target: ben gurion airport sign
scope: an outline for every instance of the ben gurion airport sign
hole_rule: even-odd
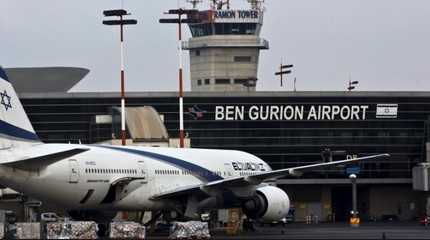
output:
[[[277,120],[281,121],[290,120],[314,121],[325,120],[342,120],[346,121],[351,120],[365,120],[369,118],[370,105],[245,105],[238,105],[236,106],[230,105],[224,106],[215,106],[215,120],[220,121],[245,121],[249,120],[253,121],[264,120]],[[397,118],[398,110],[398,104],[377,104],[376,109],[376,118]]]

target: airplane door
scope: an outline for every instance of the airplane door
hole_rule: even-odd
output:
[[[222,173],[221,173],[224,177],[225,178],[229,178],[234,176],[235,174],[235,172],[231,164],[232,163],[224,163],[224,168]]]
[[[138,173],[140,177],[141,179],[142,177],[142,183],[147,183],[148,181],[148,175],[145,162],[143,160],[139,160],[137,166]]]
[[[77,160],[71,159],[69,159],[69,183],[78,183],[79,181],[79,162],[78,164]]]

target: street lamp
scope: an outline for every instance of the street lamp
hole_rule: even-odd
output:
[[[352,187],[352,208],[351,212],[350,225],[353,227],[358,227],[360,223],[360,218],[358,217],[357,204],[357,184],[356,179],[357,181],[357,175],[355,174],[350,174],[349,177],[351,179]]]
[[[275,75],[279,75],[280,77],[280,85],[282,88],[283,84],[283,76],[291,73],[292,71],[293,70],[289,70],[294,66],[290,64],[291,65],[284,65],[281,63],[279,67],[279,72],[275,72]]]
[[[199,10],[189,10],[180,8],[178,9],[172,9],[164,14],[171,14],[178,15],[178,18],[168,19],[160,19],[159,22],[161,23],[178,24],[178,37],[179,71],[178,73],[179,89],[178,93],[179,97],[179,128],[180,148],[184,148],[184,128],[183,95],[183,76],[182,43],[182,22],[187,24],[192,23],[199,23],[195,18],[189,18],[185,19],[181,17],[184,15],[191,16],[197,14]]]
[[[347,87],[348,91],[350,91],[354,90],[359,83],[359,81],[353,81],[349,80],[348,89]]]
[[[119,20],[103,20],[104,25],[120,25],[120,58],[121,66],[120,70],[121,92],[121,132],[122,146],[126,145],[126,141],[125,118],[125,83],[124,60],[124,42],[123,25],[136,25],[138,20],[132,19],[122,19],[126,15],[131,15],[126,10],[122,9],[116,9],[114,10],[107,10],[103,11],[104,17],[119,17]]]

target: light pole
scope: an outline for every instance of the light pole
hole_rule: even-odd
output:
[[[120,25],[120,60],[121,64],[120,71],[120,78],[121,84],[120,82],[121,94],[121,134],[122,146],[126,145],[126,140],[125,117],[125,81],[124,58],[124,42],[123,25],[136,25],[138,20],[132,19],[122,19],[126,15],[131,15],[126,10],[122,9],[116,9],[114,10],[105,10],[103,13],[105,17],[119,17],[119,20],[104,20],[103,23],[105,25]]]
[[[359,83],[359,81],[353,81],[349,80],[348,89],[347,87],[348,91],[350,91],[354,90]]]
[[[355,174],[350,174],[349,177],[351,179],[352,187],[352,208],[351,212],[350,225],[353,227],[358,227],[360,223],[360,220],[358,216],[357,205],[357,184],[356,179],[357,181],[357,175]]]
[[[294,66],[290,64],[291,65],[284,65],[281,63],[279,67],[279,72],[275,72],[275,75],[279,75],[280,77],[280,85],[282,88],[283,84],[283,76],[291,73],[292,71],[293,70],[289,70]]]
[[[178,9],[172,9],[164,14],[171,14],[178,15],[178,18],[168,19],[160,19],[159,22],[162,23],[171,23],[178,24],[178,39],[179,69],[178,73],[179,89],[178,93],[179,103],[179,130],[180,148],[184,148],[184,128],[183,95],[183,76],[182,43],[182,23],[198,23],[193,19],[186,19],[182,18],[182,15],[193,15],[199,12],[196,10],[189,10],[180,8]]]

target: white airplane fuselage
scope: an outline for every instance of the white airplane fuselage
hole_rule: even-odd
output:
[[[100,146],[84,146],[90,150],[66,159],[58,161],[46,166],[28,171],[4,166],[0,166],[0,183],[45,202],[51,202],[69,209],[141,210],[153,210],[166,208],[168,204],[162,201],[155,201],[150,199],[155,195],[184,187],[230,178],[255,174],[272,170],[265,162],[253,155],[244,152],[223,150],[185,149],[163,148],[128,147]],[[116,189],[115,198],[109,200],[108,193],[110,188],[116,181],[125,178],[130,178],[130,182],[122,187]],[[69,144],[45,144],[40,147],[46,148],[75,147]],[[84,145],[74,145],[78,148]]]

